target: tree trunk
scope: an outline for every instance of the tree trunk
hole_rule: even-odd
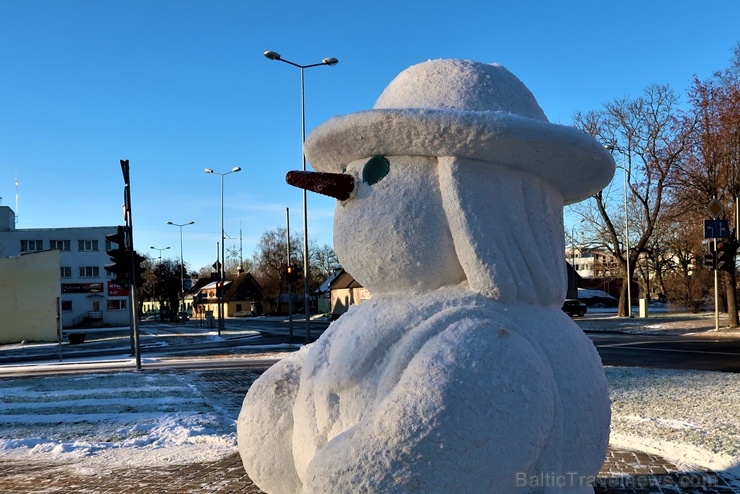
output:
[[[625,280],[623,280],[622,285],[620,292],[619,302],[618,309],[618,317],[627,317],[627,307],[626,303],[627,293]]]
[[[626,317],[633,316],[631,310],[628,310],[628,303],[631,304],[631,300],[628,301],[628,280],[632,280],[634,277],[634,273],[636,269],[636,263],[637,259],[635,255],[635,259],[630,259],[629,277],[624,279],[623,278],[620,294],[618,312],[618,317]],[[629,296],[633,299],[635,294],[629,289]],[[626,263],[622,263],[622,268],[626,271]]]

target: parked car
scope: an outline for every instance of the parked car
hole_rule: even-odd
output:
[[[571,317],[577,316],[582,317],[587,313],[587,307],[584,303],[577,299],[566,299],[561,309]]]

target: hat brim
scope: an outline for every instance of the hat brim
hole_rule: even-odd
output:
[[[565,205],[577,202],[596,194],[610,182],[614,174],[615,164],[611,154],[592,137],[575,128],[501,112],[419,109],[375,109],[332,118],[312,131],[305,143],[305,151],[308,161],[315,170],[326,172],[341,172],[346,165],[353,161],[376,155],[443,156],[462,157],[520,169],[545,180],[562,193]]]

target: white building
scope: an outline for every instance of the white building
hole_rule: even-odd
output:
[[[619,276],[623,273],[619,264],[615,256],[606,250],[598,249],[577,249],[566,248],[565,253],[567,261],[582,278],[601,278]]]
[[[15,212],[7,206],[0,206],[0,258],[18,256],[29,253],[51,250],[58,250],[60,255],[59,276],[61,284],[61,310],[63,328],[69,328],[86,320],[90,320],[100,325],[124,326],[130,323],[128,292],[112,282],[112,276],[104,269],[104,265],[112,263],[105,251],[111,248],[110,242],[105,239],[106,234],[116,233],[118,226],[82,227],[31,229],[15,229]]]

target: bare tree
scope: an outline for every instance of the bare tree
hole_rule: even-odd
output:
[[[254,273],[253,274],[263,290],[263,300],[270,305],[270,313],[276,309],[272,301],[279,301],[284,289],[286,280],[286,267],[290,263],[287,254],[286,229],[281,227],[266,232],[260,237],[260,242],[253,256]],[[297,245],[299,240],[291,235],[291,245]]]
[[[287,287],[286,270],[288,264],[296,265],[301,272],[303,265],[303,244],[302,237],[298,235],[290,235],[291,255],[289,260],[287,254],[286,229],[281,227],[265,232],[262,236],[253,257],[253,273],[262,288],[266,301],[277,300]],[[312,294],[329,276],[337,263],[336,256],[331,248],[326,245],[319,247],[313,242],[309,242],[309,290]],[[302,293],[305,287],[302,279],[292,282],[293,293]]]
[[[339,264],[338,259],[332,247],[327,244],[322,246],[310,245],[311,255],[311,272],[312,276],[318,284],[317,286],[321,285],[324,281],[331,276],[334,270]]]
[[[713,198],[725,207],[718,217],[738,224],[737,210],[740,193],[740,43],[734,48],[734,56],[730,68],[714,74],[706,80],[694,79],[689,95],[694,126],[693,139],[690,151],[676,178],[677,190],[685,209],[693,211],[695,215],[706,217],[705,207]],[[725,287],[729,327],[738,327],[736,276],[735,269],[731,269],[721,278]],[[737,226],[732,226],[730,236],[737,240]]]
[[[143,264],[146,268],[143,285],[140,289],[140,303],[147,301],[158,301],[160,309],[160,317],[164,318],[166,312],[169,319],[174,322],[179,304],[181,289],[180,265],[178,261],[167,259],[155,261],[147,255]]]
[[[617,165],[626,175],[626,214],[614,197],[616,187],[610,186],[596,194],[591,200],[570,207],[583,217],[588,218],[598,239],[620,262],[626,280],[632,280],[641,255],[647,251],[649,242],[660,225],[663,206],[670,191],[668,187],[669,181],[677,165],[683,158],[688,140],[685,123],[677,114],[678,98],[672,89],[664,85],[651,85],[646,88],[640,97],[633,99],[624,98],[605,104],[603,110],[575,114],[575,125],[594,137],[614,152]],[[625,281],[620,292],[619,315],[623,317],[627,315],[627,285]]]

